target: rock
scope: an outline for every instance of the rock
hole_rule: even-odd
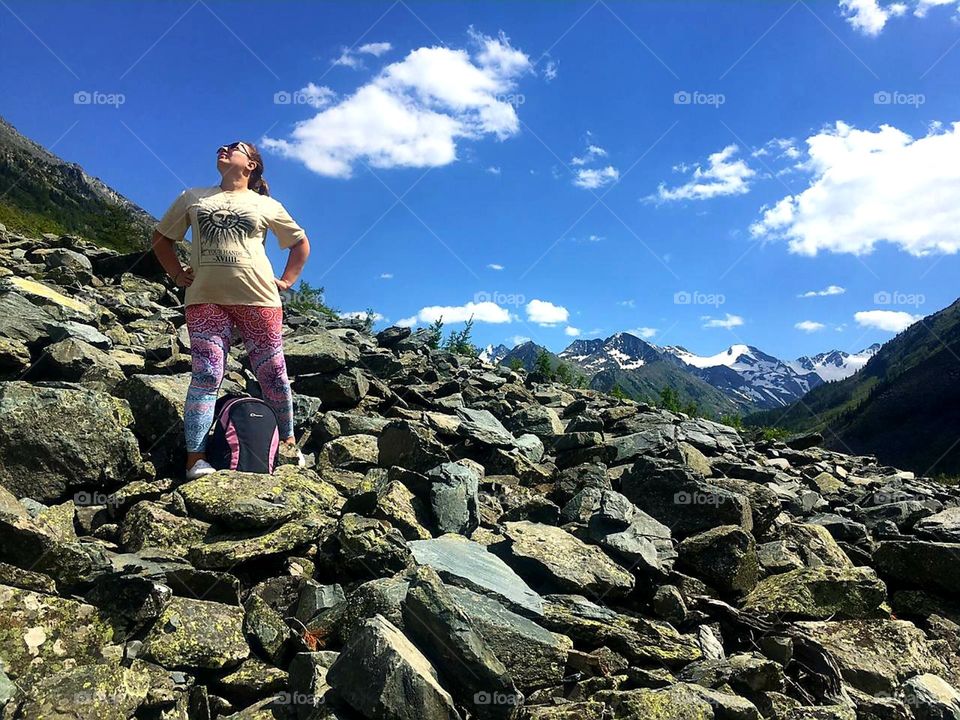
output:
[[[78,664],[97,664],[119,656],[119,648],[114,647],[114,629],[108,618],[91,605],[67,599],[0,585],[0,653],[4,672],[21,687],[28,688],[39,679],[68,669]]]
[[[750,592],[757,585],[759,570],[754,537],[737,526],[721,526],[706,532],[686,538],[679,546],[679,562],[694,574],[722,593],[741,596]]]
[[[430,512],[422,501],[411,492],[401,481],[391,481],[378,493],[373,515],[388,522],[400,531],[404,538],[408,540],[419,540],[428,539],[433,536],[428,528],[433,525]]]
[[[739,693],[750,695],[762,692],[783,692],[785,685],[784,675],[780,665],[755,653],[739,653],[720,660],[703,660],[692,663],[683,669],[678,676],[680,680],[715,689],[728,687]]]
[[[842,568],[854,566],[852,562],[833,538],[826,527],[819,524],[792,522],[784,525],[779,532],[781,537],[785,539],[789,548],[796,553],[806,567],[817,567],[823,565]]]
[[[354,469],[364,471],[378,464],[379,457],[378,440],[377,436],[357,433],[336,438],[324,444],[319,457],[319,463],[321,467],[330,467]]]
[[[519,409],[506,420],[506,427],[516,435],[529,433],[538,437],[543,441],[551,441],[553,437],[564,433],[564,427],[557,412],[552,408],[539,405],[528,405]]]
[[[398,466],[419,472],[425,472],[447,461],[447,454],[445,448],[436,438],[435,434],[427,427],[404,420],[398,420],[387,425],[379,436],[378,441],[380,463],[382,467]]]
[[[502,560],[483,546],[458,535],[450,534],[430,540],[409,542],[409,547],[416,561],[421,564],[432,566],[444,581],[494,598],[505,603],[507,607],[525,616],[535,618],[543,614],[542,598],[535,592]]]
[[[463,436],[482,444],[497,446],[513,446],[516,442],[513,436],[500,422],[493,414],[486,410],[474,409],[462,407],[456,409],[457,416],[460,420],[459,433]]]
[[[456,533],[466,535],[479,526],[479,516],[477,495],[481,476],[475,466],[461,462],[444,463],[426,473],[431,482],[430,491],[430,503],[436,526],[440,533]]]
[[[436,671],[427,659],[395,626],[378,614],[364,623],[359,631],[345,647],[327,673],[327,681],[355,710],[366,717],[402,720],[459,720],[460,716],[455,709],[450,694],[438,683]]]
[[[258,651],[260,655],[274,665],[282,667],[286,665],[290,648],[291,632],[281,615],[277,612],[261,597],[251,594],[245,603],[242,630],[251,646]]]
[[[632,664],[661,663],[669,667],[680,667],[703,657],[695,638],[679,633],[668,623],[622,614],[596,604],[581,595],[550,595],[545,600],[545,612],[542,624],[549,629],[569,636],[579,648],[590,650],[606,646],[626,657]]]
[[[370,389],[370,383],[366,376],[357,368],[353,368],[332,373],[302,374],[291,380],[297,391],[319,398],[323,406],[329,409],[352,408],[357,407],[366,396]]]
[[[641,689],[621,691],[602,691],[593,695],[612,709],[615,718],[642,718],[646,720],[713,720],[715,716],[712,704],[702,697],[702,691],[685,684],[675,684],[666,688],[658,689]]]
[[[960,594],[960,544],[904,540],[887,540],[880,543],[873,555],[873,560],[878,573],[882,576],[894,581],[940,591],[952,595]]]
[[[513,718],[524,697],[517,691],[510,674],[447,591],[436,572],[428,567],[421,567],[414,574],[403,604],[404,626],[408,635],[428,656],[446,681],[444,685],[450,689],[457,702],[467,708],[472,716],[479,718]],[[507,702],[489,702],[492,697],[508,699]]]
[[[960,506],[947,508],[938,513],[926,517],[918,521],[914,528],[915,532],[919,535],[935,541],[955,543],[960,543]]]
[[[886,598],[886,587],[868,567],[838,568],[823,566],[816,568],[804,568],[768,577],[762,580],[744,600],[745,609],[761,612],[785,614],[804,618],[827,619],[832,617],[859,618],[874,616]]]
[[[410,563],[411,553],[400,532],[380,520],[366,518],[349,512],[341,518],[336,536],[344,569],[356,576],[364,578],[381,577],[404,570]]]
[[[670,529],[632,504],[626,497],[614,491],[586,488],[578,497],[583,496],[579,513],[588,515],[587,531],[590,538],[614,557],[622,560],[634,570],[664,574],[670,570],[677,555],[672,542]],[[589,512],[588,507],[593,501],[587,498],[595,498],[596,507],[594,512]]]
[[[902,690],[905,703],[912,709],[917,720],[954,720],[960,717],[960,692],[936,675],[925,673],[911,678],[904,683]]]
[[[320,329],[315,329],[308,334],[292,336],[284,339],[284,352],[288,373],[292,376],[311,373],[325,373],[339,370],[359,361],[359,353],[357,349],[345,343],[330,332]]]
[[[557,527],[523,521],[504,523],[504,533],[508,540],[490,548],[499,555],[523,577],[533,584],[549,591],[587,592],[595,595],[616,597],[625,595],[633,589],[635,581],[632,575],[596,547],[585,544],[572,535]]]
[[[146,698],[150,687],[149,676],[145,673],[111,664],[93,664],[66,669],[42,679],[34,685],[30,686],[18,716],[24,720],[75,719],[97,718],[97,720],[128,720]]]
[[[505,667],[513,681],[521,691],[556,684],[563,678],[568,655],[573,643],[566,636],[551,632],[522,616],[509,610],[503,604],[492,598],[457,586],[446,586],[446,590],[457,605],[467,616],[471,624]]]
[[[871,620],[849,620],[834,622],[799,622],[796,626],[823,645],[835,659],[846,682],[858,689],[872,695],[891,695],[904,679],[920,673],[945,673],[944,665],[934,656],[923,632],[907,620]]]
[[[149,548],[156,548],[186,558],[190,548],[201,545],[210,532],[210,524],[195,519],[172,514],[156,503],[148,501],[142,501],[130,508],[124,516],[120,530],[120,542],[128,552],[136,552]]]
[[[266,560],[275,556],[292,553],[313,543],[320,542],[330,536],[336,527],[330,519],[321,516],[287,522],[274,529],[264,533],[245,531],[226,532],[205,537],[203,543],[189,548],[187,555],[191,563],[200,569],[219,570],[229,570],[249,561]]]
[[[76,388],[40,386],[23,381],[0,382],[0,414],[4,418],[0,426],[0,484],[18,496],[28,496],[41,502],[56,501],[80,487],[109,488],[121,482],[139,478],[143,471],[143,464],[136,438],[128,428],[134,423],[134,416],[126,402],[101,392]]]
[[[671,529],[673,535],[678,539],[723,525],[737,525],[749,532],[753,528],[750,502],[745,496],[705,482],[691,475],[687,468],[669,461],[641,456],[623,476],[621,491],[637,506]]]
[[[174,597],[146,637],[144,645],[144,656],[162,666],[171,669],[199,669],[218,670],[230,668],[240,664],[250,653],[243,631],[244,611],[240,608],[201,600]]]
[[[313,471],[293,466],[282,466],[264,483],[264,474],[223,470],[202,477],[180,486],[177,491],[183,497],[192,516],[226,529],[245,530],[261,530],[273,528],[290,520],[304,518],[328,518],[336,515],[344,501],[334,487],[320,479]]]

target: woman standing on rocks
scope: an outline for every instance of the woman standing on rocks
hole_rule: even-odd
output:
[[[223,178],[217,186],[187,188],[180,194],[154,228],[153,250],[176,285],[185,288],[185,311],[191,345],[192,377],[187,394],[184,415],[187,456],[186,477],[192,479],[216,471],[205,459],[206,436],[214,420],[214,405],[223,376],[234,324],[239,330],[266,401],[276,411],[281,439],[295,446],[291,389],[283,353],[281,290],[287,290],[297,280],[309,254],[309,240],[281,203],[270,197],[261,155],[252,144],[240,141],[217,148],[217,168]],[[265,250],[267,229],[274,231],[282,248],[291,250],[282,278],[276,278]],[[193,229],[189,267],[183,268],[174,250],[174,243],[184,239],[188,227]]]

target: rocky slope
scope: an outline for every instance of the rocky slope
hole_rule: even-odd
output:
[[[0,715],[4,720],[54,718],[110,720],[253,720],[527,718],[534,720],[927,719],[960,717],[960,490],[815,445],[817,437],[749,445],[731,428],[587,390],[533,382],[527,374],[428,349],[425,335],[394,327],[372,337],[345,322],[287,313],[285,353],[295,392],[296,430],[309,462],[300,468],[286,454],[273,476],[223,471],[186,483],[181,419],[190,366],[180,290],[172,290],[149,258],[117,255],[68,237],[23,238],[0,232],[0,638]],[[223,389],[258,390],[236,339]]]

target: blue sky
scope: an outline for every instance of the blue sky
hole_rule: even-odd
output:
[[[481,344],[533,339],[558,352],[572,340],[632,329],[657,344],[682,345],[704,356],[743,342],[785,358],[836,348],[854,352],[956,300],[960,236],[960,113],[960,25],[956,0],[756,2],[449,2],[253,3],[241,2],[59,3],[2,1],[0,31],[6,66],[0,80],[0,113],[18,130],[95,175],[158,217],[184,186],[217,184],[215,147],[242,138],[260,145],[273,194],[306,230],[313,249],[303,276],[342,311],[377,310],[387,324],[475,316],[475,340]],[[279,276],[286,258],[271,235],[268,251]]]

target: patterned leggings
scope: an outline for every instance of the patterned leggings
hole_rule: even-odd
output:
[[[293,418],[292,395],[283,353],[282,336],[282,307],[202,303],[187,305],[185,313],[191,345],[192,365],[192,377],[187,393],[184,415],[186,448],[188,452],[203,452],[208,432],[213,423],[215,402],[224,373],[225,361],[231,342],[232,325],[237,325],[247,350],[251,366],[259,381],[264,400],[277,414],[280,441],[293,436]]]

